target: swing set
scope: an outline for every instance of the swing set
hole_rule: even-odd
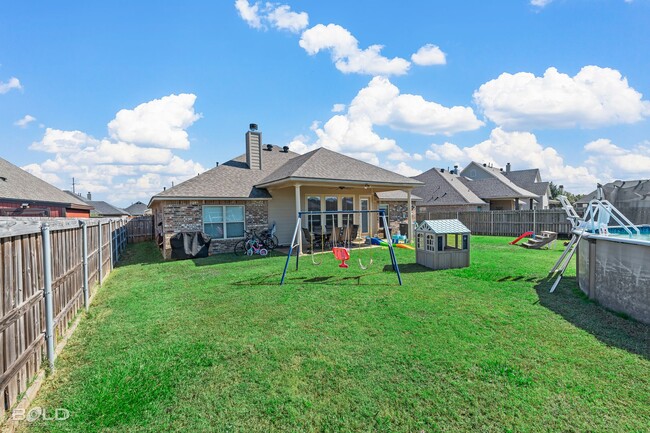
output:
[[[284,269],[282,275],[280,284],[283,285],[285,280],[286,274],[293,251],[296,250],[296,270],[299,270],[300,247],[301,243],[300,241],[302,222],[303,216],[316,215],[323,216],[321,215],[377,214],[382,220],[392,266],[393,269],[397,275],[399,285],[402,285],[402,280],[395,254],[387,220],[384,210],[342,210],[338,211],[302,211],[298,212],[298,216],[293,236]],[[340,261],[339,268],[347,269],[350,266],[345,262],[350,260],[350,248],[352,244],[351,233],[351,226],[346,226],[343,238],[343,247],[334,245],[332,251],[336,259]],[[309,239],[311,251],[312,264],[317,265],[322,264],[322,259],[317,263],[314,258],[314,235],[312,234]],[[359,258],[359,265],[361,269],[365,270],[373,264],[372,256],[368,264],[365,267]],[[325,233],[321,233],[321,249],[324,253],[324,234]]]

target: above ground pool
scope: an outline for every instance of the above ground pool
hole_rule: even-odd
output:
[[[577,278],[580,288],[590,299],[594,299],[607,308],[627,315],[642,322],[650,324],[650,225],[638,226],[640,233],[630,236],[624,227],[609,227],[607,235],[595,233],[585,233],[577,246],[577,255],[576,264]]]

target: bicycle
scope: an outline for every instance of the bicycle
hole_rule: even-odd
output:
[[[248,231],[244,230],[245,238],[239,241],[234,247],[233,251],[235,255],[240,256],[245,254],[249,256],[256,254],[266,256],[272,248],[269,248],[262,238],[253,230]],[[275,248],[274,244],[273,248]]]
[[[279,244],[279,240],[275,234],[276,232],[276,226],[274,222],[270,229],[265,229],[258,235],[258,239],[263,243],[266,248],[270,251],[274,250]]]

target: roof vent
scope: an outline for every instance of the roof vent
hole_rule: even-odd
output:
[[[252,124],[249,124],[249,130],[252,131],[257,131],[258,129],[258,125],[254,123],[250,123]]]
[[[271,144],[266,144],[266,151],[272,151],[273,147],[273,145]]]
[[[289,149],[289,146],[285,146],[287,145],[283,146],[283,151],[284,153],[288,153]]]
[[[487,167],[487,164],[485,163],[483,163],[483,167]]]
[[[444,173],[445,171],[444,167],[443,169],[442,167],[440,170],[441,173]]]
[[[509,161],[506,165],[506,172],[510,172],[511,170],[511,165]]]

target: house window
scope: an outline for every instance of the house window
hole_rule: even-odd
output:
[[[350,210],[354,210],[354,197],[342,197],[342,211]],[[343,226],[354,225],[354,214],[343,214],[342,217],[343,222]]]
[[[244,236],[245,222],[245,215],[244,206],[239,205],[235,206],[203,206],[203,221],[204,231],[214,239],[225,239],[240,238]]]
[[[431,234],[427,234],[426,237],[426,250],[429,251],[435,251],[434,242],[434,236]]]
[[[307,210],[312,211],[321,212],[321,200],[320,196],[308,196],[307,199]],[[309,230],[313,232],[316,229],[320,230],[322,224],[321,219],[321,215],[308,215],[308,226]]]
[[[389,205],[387,204],[379,204],[378,206],[378,210],[383,210],[386,218],[386,221],[389,221]],[[383,229],[384,228],[382,216],[379,216],[379,227]]]
[[[338,198],[335,196],[331,196],[329,197],[325,197],[325,201],[326,211],[338,211]],[[338,215],[335,214],[325,215],[326,221],[326,226],[330,228],[338,225]]]

